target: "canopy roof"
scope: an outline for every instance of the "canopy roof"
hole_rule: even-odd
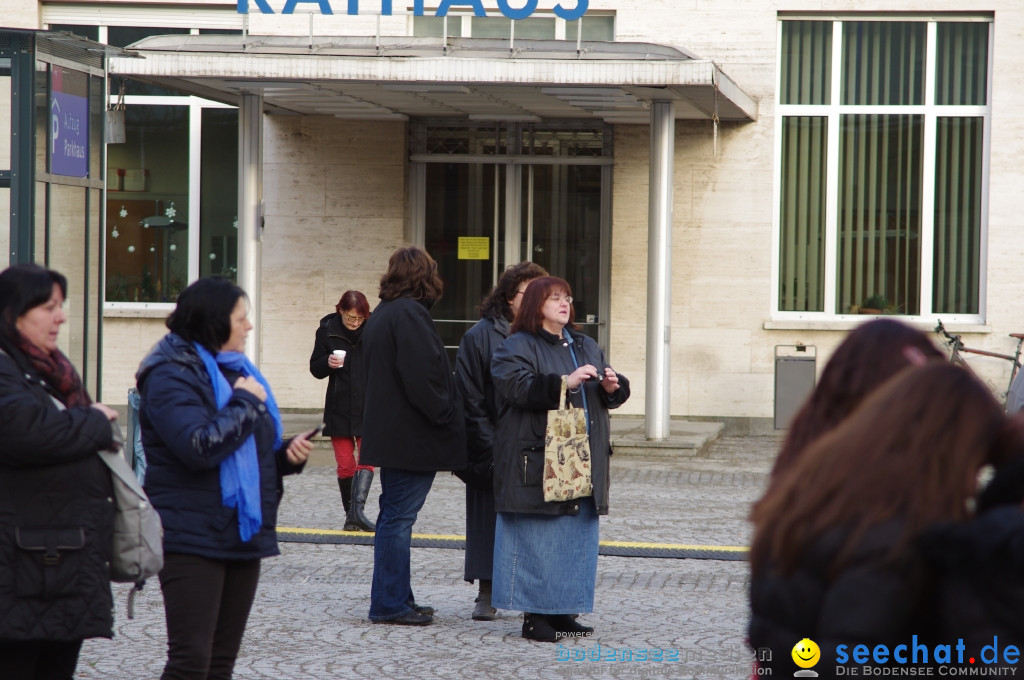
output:
[[[611,123],[649,124],[649,104],[656,100],[673,101],[678,119],[756,120],[757,104],[713,63],[673,47],[644,43],[458,38],[217,35],[155,35],[128,46],[128,52],[145,58],[111,58],[110,74],[126,75],[207,98],[235,104],[242,93],[262,93],[267,112],[333,116],[365,120],[446,117],[481,120],[535,120],[565,118],[595,118]]]

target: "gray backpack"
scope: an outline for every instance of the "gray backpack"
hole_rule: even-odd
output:
[[[159,573],[163,565],[163,531],[159,515],[150,502],[135,473],[121,454],[116,451],[102,451],[98,453],[111,471],[116,511],[114,530],[113,554],[111,564],[111,581],[136,584],[129,594],[127,609],[128,617],[134,619],[134,598],[142,590],[146,579]],[[115,444],[123,448],[124,443],[118,426],[114,424]]]

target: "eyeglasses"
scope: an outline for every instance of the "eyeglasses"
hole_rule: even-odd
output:
[[[525,293],[525,289],[523,290],[521,290],[517,291],[515,295],[518,296],[518,295],[522,295]]]
[[[554,294],[548,296],[548,300],[559,304],[563,300],[569,304],[573,304],[573,297],[568,295]]]
[[[344,320],[350,323],[357,324],[361,324],[366,320],[364,317],[346,314],[343,315]]]

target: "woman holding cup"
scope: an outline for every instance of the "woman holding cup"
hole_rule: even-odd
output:
[[[328,380],[323,419],[326,425],[322,434],[330,437],[337,464],[338,483],[346,516],[344,531],[375,531],[375,525],[364,515],[364,507],[374,475],[373,466],[357,464],[356,454],[361,442],[366,373],[362,355],[362,335],[364,323],[370,316],[369,304],[364,294],[354,290],[347,290],[335,306],[336,312],[323,317],[316,332],[314,348],[310,358],[310,372],[315,378]]]

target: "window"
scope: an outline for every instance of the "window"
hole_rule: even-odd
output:
[[[851,314],[867,309],[912,316],[981,316],[984,261],[986,150],[989,123],[988,78],[990,21],[962,19],[946,21],[856,21],[784,20],[780,22],[778,193],[778,258],[777,311],[803,317]]]
[[[106,303],[173,303],[178,293],[196,277],[214,274],[237,277],[237,113],[234,108],[192,97],[129,96],[125,96],[125,143],[107,145],[106,258]]]

